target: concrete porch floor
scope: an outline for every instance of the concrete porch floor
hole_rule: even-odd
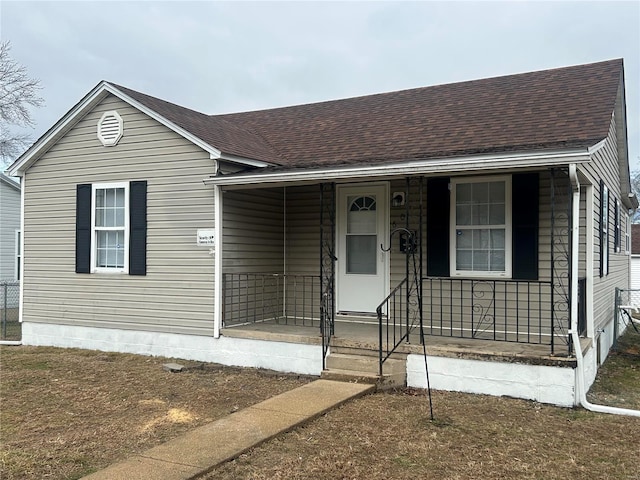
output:
[[[567,346],[563,344],[556,345],[556,354],[552,356],[550,346],[546,345],[428,335],[424,334],[428,355],[432,356],[551,366],[575,367],[576,358],[567,356]],[[226,337],[318,345],[322,343],[319,327],[315,325],[296,325],[278,324],[274,320],[244,325],[222,328],[221,334]],[[373,323],[366,323],[343,320],[335,320],[335,334],[331,341],[331,346],[362,349],[377,352],[379,340],[378,325]],[[419,337],[419,332],[416,328],[410,337],[410,343],[401,344],[396,352],[408,354],[423,354],[423,349]],[[590,339],[583,339],[582,345],[583,353],[591,344]]]

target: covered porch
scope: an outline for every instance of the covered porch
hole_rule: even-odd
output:
[[[426,244],[430,241],[430,224],[428,204],[438,204],[437,190],[428,182],[431,177],[413,176],[376,179],[371,182],[285,184],[260,188],[220,187],[218,208],[221,216],[222,239],[221,332],[224,336],[322,345],[323,363],[331,348],[346,344],[376,352],[381,365],[395,353],[410,354],[423,352],[419,333],[422,329],[430,352],[461,358],[491,358],[542,365],[569,365],[573,347],[569,336],[572,281],[578,282],[581,332],[586,333],[586,266],[584,253],[579,256],[580,278],[572,278],[570,270],[572,251],[571,233],[572,205],[571,187],[566,169],[548,168],[536,172],[540,182],[536,185],[536,277],[527,279],[465,278],[431,275]],[[345,197],[353,202],[357,195],[341,197],[340,190],[350,188],[359,195],[382,184],[387,184],[375,201],[385,204],[384,224],[376,232],[375,247],[382,260],[376,269],[384,275],[383,289],[366,309],[349,310],[341,307],[340,294],[349,279],[339,273],[348,266],[339,262],[346,252],[342,238],[348,236],[344,226]]]

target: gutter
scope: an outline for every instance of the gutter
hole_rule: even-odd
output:
[[[400,175],[451,173],[507,168],[539,168],[543,166],[553,166],[587,162],[591,160],[590,149],[579,149],[571,151],[539,153],[513,154],[455,157],[397,163],[392,165],[356,166],[321,168],[316,170],[300,169],[294,171],[274,172],[258,172],[254,174],[228,175],[204,178],[204,185],[234,186],[264,184],[279,184],[293,182],[311,182],[320,180],[327,181],[343,179],[352,179],[376,178]]]
[[[590,403],[586,397],[585,366],[578,331],[577,319],[578,315],[578,286],[576,280],[578,276],[578,255],[573,254],[571,260],[571,277],[574,281],[571,282],[571,327],[569,332],[573,341],[577,362],[575,391],[576,399],[582,407],[590,411],[602,413],[640,417],[640,410],[635,410],[595,404]],[[572,252],[579,252],[580,186],[576,164],[569,164],[569,175],[571,183],[573,195],[572,202]]]

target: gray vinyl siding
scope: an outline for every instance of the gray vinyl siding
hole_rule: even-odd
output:
[[[309,186],[287,187],[286,191],[287,207],[286,220],[287,228],[286,251],[286,274],[320,275],[320,188],[317,184]]]
[[[223,268],[224,284],[223,293],[224,325],[259,321],[277,318],[281,315],[282,308],[284,261],[284,196],[282,188],[266,189],[233,190],[223,192]]]
[[[214,228],[214,196],[212,188],[203,185],[202,179],[213,174],[214,166],[209,154],[117,98],[109,96],[82,119],[27,171],[25,182],[25,226],[24,321],[95,327],[103,327],[191,334],[213,335],[214,261],[207,247],[196,246],[196,231],[200,228]],[[148,181],[147,204],[147,276],[132,276],[124,274],[75,274],[75,224],[77,184],[112,182],[128,182],[135,180]],[[124,120],[124,136],[115,147],[103,147],[96,137],[96,126],[103,112],[116,109]]]
[[[275,273],[282,274],[284,266],[284,217],[283,188],[275,189],[256,189],[224,191],[223,196],[223,273]]]
[[[16,230],[20,230],[20,189],[6,183],[9,180],[1,179],[0,184],[0,280],[11,281],[16,280]]]
[[[629,288],[629,255],[625,254],[624,241],[619,253],[614,252],[614,213],[615,199],[621,200],[620,179],[620,172],[615,115],[612,120],[608,136],[604,147],[594,154],[591,163],[581,165],[581,170],[594,186],[594,220],[593,224],[594,252],[593,276],[594,280],[593,296],[594,310],[594,325],[596,332],[613,320],[615,288]],[[609,252],[609,274],[600,278],[600,200],[600,180],[604,181],[609,191],[609,216],[608,221],[609,243],[606,247]],[[621,206],[621,230],[623,237],[629,220],[625,207]]]

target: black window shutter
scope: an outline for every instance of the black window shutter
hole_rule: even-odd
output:
[[[620,237],[620,214],[619,216],[620,211],[619,202],[617,197],[614,202],[614,251],[619,254],[620,250],[620,244],[621,246]]]
[[[91,226],[92,184],[78,184],[76,187],[76,262],[75,269],[76,273],[90,273],[91,267]]]
[[[146,241],[147,231],[147,181],[131,181],[130,186],[129,219],[130,223],[129,240],[129,275],[146,275],[146,255],[147,245]]]
[[[607,247],[605,244],[605,232],[606,226],[603,225],[603,218],[605,214],[604,187],[604,181],[600,179],[600,195],[599,230],[600,250],[599,255],[599,259],[600,267],[599,276],[602,277],[605,275],[604,260],[605,262],[605,250]]]
[[[449,177],[440,177],[427,179],[427,193],[426,197],[427,201],[426,212],[427,216],[426,220],[427,262],[427,275],[439,277],[448,277],[450,274],[450,243],[449,238],[450,204]]]
[[[512,279],[537,280],[538,276],[539,200],[539,175],[535,173],[525,173],[512,175]]]

